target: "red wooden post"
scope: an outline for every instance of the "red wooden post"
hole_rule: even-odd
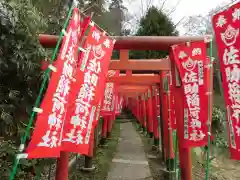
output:
[[[86,172],[93,172],[91,171],[95,170],[95,166],[93,166],[93,161],[92,161],[94,146],[94,135],[95,131],[94,130],[90,137],[89,146],[89,155],[87,156],[85,156],[85,160],[84,167],[83,167],[80,169]]]
[[[107,132],[108,120],[107,116],[104,116],[103,119],[102,127],[101,136],[100,145],[104,145],[107,137]]]
[[[169,127],[170,122],[169,109],[168,89],[166,89],[164,88],[165,80],[167,80],[167,72],[162,71],[161,74],[161,87],[162,105],[163,115],[162,113],[163,118],[164,126],[163,124],[164,130],[164,143],[165,155],[165,159],[167,166],[168,171],[172,171],[174,168],[174,155],[173,142],[172,131],[170,125]]]
[[[177,136],[179,140],[178,147],[179,151],[180,167],[181,176],[181,180],[192,180],[192,166],[191,149],[189,148],[185,148],[182,146],[181,139],[183,139],[184,134],[183,130],[184,120],[184,96],[184,92],[178,72],[176,67],[174,61],[171,61],[173,86],[173,91],[174,99],[175,103],[174,103],[176,119],[177,127],[177,131]],[[178,127],[182,127],[180,128],[178,128]]]
[[[149,135],[152,139],[153,135],[153,109],[152,104],[153,106],[152,99],[152,95],[151,86],[148,90],[148,94],[147,98],[148,98],[147,102],[148,108],[148,127]]]
[[[160,116],[158,108],[159,107],[158,94],[157,96],[158,91],[157,93],[157,88],[155,87],[152,88],[153,102],[152,100],[153,106],[153,126],[154,142],[154,146],[158,146],[159,144],[159,129],[158,116]]]
[[[139,121],[139,104],[138,97],[136,97],[136,116],[137,124]]]
[[[167,105],[166,94],[164,92],[164,72],[161,71],[160,74],[160,85],[159,90],[160,98],[160,102],[161,108],[160,106],[161,112],[161,121],[162,125],[161,125],[163,137],[162,135],[162,148],[163,158],[165,162],[167,161],[168,141],[168,127],[167,129],[168,123]]]
[[[168,157],[169,147],[168,149],[169,145],[169,142],[168,144],[169,136],[168,138],[169,133],[168,124],[168,110],[167,97],[166,93],[162,92],[161,94],[162,98],[162,105],[163,113],[162,117],[164,118],[162,118],[163,122],[163,126],[164,138],[163,136],[164,144],[164,148],[165,158],[165,162],[167,161]]]
[[[107,138],[110,138],[112,129],[113,122],[115,119],[115,115],[110,115],[112,116],[108,116],[107,130]]]
[[[144,122],[143,119],[143,110],[142,97],[141,96],[137,97],[139,98],[139,120],[142,130],[144,129],[143,122]]]
[[[143,130],[144,132],[147,131],[147,125],[146,110],[146,105],[145,94],[142,94],[142,100],[141,98],[142,102],[142,114],[143,126]]]
[[[56,178],[54,179],[59,180],[68,180],[68,169],[69,157],[69,153],[67,152],[61,152],[60,154],[60,158],[57,159],[57,165],[56,174]]]
[[[140,99],[138,95],[136,98],[136,104],[137,108],[136,106],[137,112],[136,116],[138,127],[142,126],[141,125],[140,116]]]

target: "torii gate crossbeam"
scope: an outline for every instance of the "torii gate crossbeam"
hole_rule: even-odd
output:
[[[129,60],[128,55],[128,50],[169,50],[170,46],[187,42],[204,40],[204,37],[190,37],[168,36],[163,37],[155,36],[126,36],[124,37],[113,37],[116,41],[114,48],[116,50],[120,50],[120,60],[112,60],[110,64],[110,69],[115,70],[127,70],[129,75],[129,71],[138,70],[158,71],[165,70],[170,70],[170,62],[166,59],[144,60]],[[185,178],[184,180],[192,180],[191,150],[190,149],[181,147],[179,146],[181,155],[180,155],[183,160],[184,158],[184,167],[181,167],[181,172]],[[51,48],[55,47],[58,39],[58,36],[40,34],[39,36],[40,42],[43,46],[47,48]],[[128,76],[129,80],[127,81],[125,77],[119,77],[118,81],[125,83],[132,83],[135,81],[139,82],[141,80],[136,80],[142,76],[137,77],[137,76],[134,77]],[[155,80],[158,81],[156,76],[150,78],[154,85]],[[144,77],[145,78],[145,82],[148,77]],[[133,94],[129,92],[129,96]],[[64,157],[62,160],[65,161]],[[155,83],[159,84],[158,82]]]

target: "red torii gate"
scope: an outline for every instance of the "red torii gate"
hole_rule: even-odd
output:
[[[160,90],[160,96],[163,92],[163,86],[161,82],[161,76],[159,75],[160,71],[171,71],[171,64],[168,59],[146,59],[142,60],[130,59],[128,55],[129,50],[169,50],[170,46],[177,44],[193,41],[197,41],[205,39],[203,37],[179,37],[169,36],[165,37],[157,36],[135,36],[130,37],[126,36],[127,37],[114,37],[116,41],[114,48],[116,50],[120,50],[120,60],[112,60],[109,69],[112,70],[123,70],[127,71],[126,75],[120,75],[119,77],[110,79],[112,81],[118,82],[122,85],[138,85],[138,88],[128,88],[122,87],[122,93],[126,93],[128,96],[132,96],[136,95],[136,92],[143,93],[145,92],[147,86],[156,84]],[[191,152],[189,148],[183,148],[180,143],[179,146],[180,159],[181,179],[184,180],[192,180],[192,167]],[[66,170],[68,162],[68,155],[62,153],[59,162],[57,170],[57,174],[56,179],[61,180],[65,178],[67,173]],[[58,36],[39,34],[40,43],[45,47],[50,48],[55,47],[58,39]],[[178,102],[181,110],[181,102],[184,100],[180,90],[179,93],[174,97],[177,97],[176,102]],[[177,120],[181,120],[183,117],[183,112],[179,112],[177,115]],[[132,74],[132,71],[141,71],[143,74],[138,75]],[[173,85],[177,86],[175,78],[173,78]],[[178,84],[178,88],[182,89],[181,88],[181,84]],[[173,77],[176,77],[174,73]],[[162,133],[162,136],[166,135]],[[145,73],[149,73],[145,75]],[[156,74],[149,74],[154,73]]]

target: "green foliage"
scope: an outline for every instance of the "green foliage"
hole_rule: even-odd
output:
[[[139,26],[137,33],[134,35],[139,36],[174,36],[178,35],[178,32],[177,32],[173,23],[169,17],[160,10],[153,6],[154,7],[149,8],[148,12],[146,14],[140,21],[140,28]],[[168,52],[166,51],[132,51],[130,55],[132,59],[155,58],[161,58],[166,56]]]
[[[41,82],[41,74],[40,63],[45,57],[45,51],[39,43],[38,36],[37,34],[45,29],[46,25],[40,13],[27,1],[16,1],[0,2],[0,27],[2,31],[1,38],[0,53],[0,64],[1,62],[0,71],[0,103],[1,123],[10,124],[14,121],[18,122],[20,117],[25,115],[29,112],[38,92],[39,83]]]
[[[94,20],[101,25],[101,27],[111,35],[116,36],[124,35],[130,32],[127,32],[129,31],[123,29],[122,24],[122,23],[124,20],[124,15],[126,11],[127,11],[125,6],[123,5],[123,1],[121,0],[112,0],[109,6],[109,11],[106,11],[101,14],[102,15],[98,17],[94,17]],[[112,58],[115,59],[119,59],[119,51],[113,51],[113,55]]]
[[[61,30],[66,17],[66,13],[68,9],[68,1],[64,0],[65,1],[59,0],[30,0],[34,7],[37,8],[38,11],[42,13],[47,25],[47,28],[42,31],[41,32],[41,33],[45,33],[57,35],[59,34]]]
[[[220,107],[214,106],[213,105],[212,114],[212,130],[215,131],[221,132],[224,124],[224,114],[222,110],[223,109],[218,108]]]
[[[214,143],[216,146],[216,147],[221,148],[228,148],[229,146],[228,142],[224,136],[225,135],[220,134],[216,134],[215,138]]]
[[[212,119],[212,131],[214,134],[214,140],[213,142],[216,147],[221,148],[227,148],[228,146],[228,141],[226,139],[226,132],[224,132],[224,125],[225,121],[224,120],[224,113],[221,108],[217,107],[218,106],[213,106]]]
[[[24,124],[27,124],[28,117],[38,93],[41,80],[41,61],[47,57],[44,49],[40,44],[38,34],[45,31],[47,29],[47,25],[44,20],[43,15],[32,5],[30,1],[14,0],[7,0],[5,1],[0,1],[0,26],[1,32],[0,37],[1,41],[0,48],[0,138],[0,148],[1,152],[0,161],[1,168],[0,175],[0,179],[8,179],[9,173],[9,169],[12,160],[17,151],[21,136],[24,130]],[[25,172],[34,172],[33,169],[37,162],[24,160],[20,162],[20,167],[21,169],[18,174],[17,179],[28,179],[31,177],[25,177]]]

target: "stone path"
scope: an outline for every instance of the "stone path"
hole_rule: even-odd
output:
[[[136,131],[133,126],[131,122],[126,122],[128,123],[122,123],[120,127],[121,128],[120,135],[120,141],[118,145],[117,151],[112,161],[111,167],[108,176],[107,180],[152,180],[148,162],[146,157],[141,139]]]

